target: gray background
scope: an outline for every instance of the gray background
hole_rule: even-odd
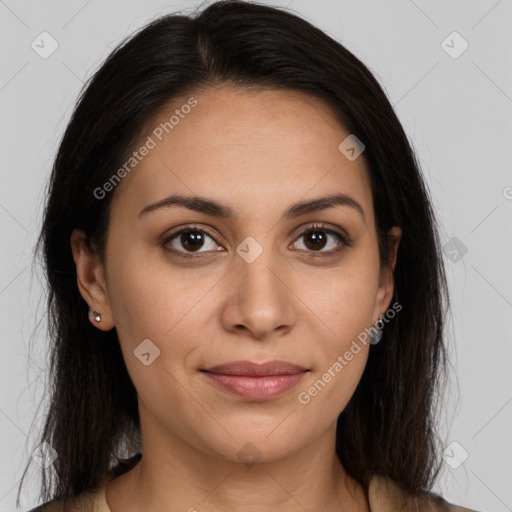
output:
[[[386,91],[418,153],[442,226],[442,235],[453,303],[453,317],[447,331],[453,367],[448,407],[441,434],[445,445],[457,442],[436,488],[450,501],[484,511],[512,511],[512,396],[511,373],[512,351],[512,157],[512,81],[511,0],[428,2],[424,0],[294,0],[289,7],[326,31],[365,62]],[[199,2],[183,1],[171,4],[152,0],[111,1],[85,0],[35,2],[0,0],[0,30],[1,52],[0,85],[1,130],[0,195],[0,310],[1,314],[0,365],[0,511],[13,511],[17,483],[34,441],[42,411],[34,422],[45,379],[46,341],[41,269],[31,266],[35,238],[40,225],[46,183],[57,146],[82,84],[120,40],[156,15],[179,9],[189,13]],[[50,33],[60,46],[48,59],[42,59],[30,46],[44,30]],[[32,473],[29,487],[23,495],[23,509],[36,505],[37,474]],[[445,49],[453,54],[463,48],[461,40],[452,36],[442,43],[455,30],[469,43],[469,48],[455,59]],[[455,470],[454,456],[461,458],[459,444],[470,456]],[[36,347],[29,358],[29,341]],[[283,6],[291,3],[287,0],[273,3]]]

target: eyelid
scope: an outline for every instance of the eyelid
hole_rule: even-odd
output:
[[[319,230],[324,231],[328,233],[333,234],[346,239],[348,242],[348,235],[338,231],[340,228],[331,227],[331,225],[327,223],[319,222],[314,222],[303,229],[302,228],[296,236],[297,238],[305,234],[312,231]]]

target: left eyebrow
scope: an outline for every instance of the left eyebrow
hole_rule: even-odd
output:
[[[236,220],[237,216],[232,208],[215,200],[198,196],[189,196],[178,194],[174,194],[168,197],[144,207],[138,214],[139,218],[150,212],[163,208],[172,207],[181,207],[213,216],[231,220]],[[360,213],[364,221],[366,222],[363,208],[357,200],[347,194],[339,193],[310,200],[300,201],[290,206],[282,215],[282,219],[292,219],[306,214],[324,210],[338,206],[346,206],[354,209]]]
[[[357,200],[350,196],[342,193],[335,194],[326,196],[307,201],[302,201],[296,203],[286,210],[282,217],[285,219],[289,219],[310,213],[324,210],[338,206],[347,206],[352,208],[359,212],[365,222],[366,222],[363,208]]]

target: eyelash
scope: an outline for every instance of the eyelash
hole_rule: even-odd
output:
[[[310,257],[314,258],[321,257],[332,256],[339,253],[344,250],[345,247],[352,247],[352,241],[347,237],[338,232],[326,227],[325,224],[320,223],[318,224],[313,224],[301,232],[296,239],[297,240],[306,235],[317,231],[321,231],[337,238],[343,245],[341,248],[333,249],[326,251],[308,251]],[[167,248],[166,245],[181,234],[189,232],[199,232],[205,234],[214,240],[214,237],[206,231],[195,225],[188,225],[181,228],[163,240],[162,245],[167,251],[180,257],[187,259],[200,257],[201,252],[192,252],[188,253],[174,249]]]

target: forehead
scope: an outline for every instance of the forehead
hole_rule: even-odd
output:
[[[319,99],[299,92],[284,90],[249,91],[230,87],[216,87],[174,99],[149,120],[135,150],[139,155],[115,191],[114,200],[125,210],[139,211],[147,203],[177,192],[215,197],[228,203],[240,202],[255,209],[266,208],[277,201],[281,204],[295,202],[298,198],[336,192],[351,193],[368,210],[371,206],[371,193],[366,165],[362,157],[352,161],[346,158],[338,147],[350,134],[336,119],[328,107]]]

